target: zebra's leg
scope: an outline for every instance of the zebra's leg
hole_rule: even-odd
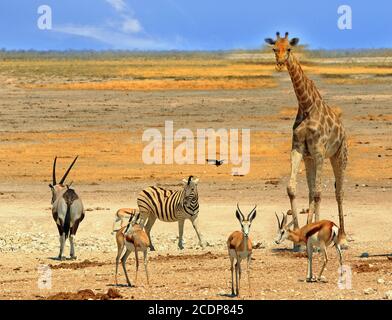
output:
[[[193,227],[196,233],[199,240],[199,245],[204,249],[206,245],[203,240],[202,234],[201,233],[199,229],[198,216],[190,221],[192,221],[192,223]]]
[[[182,250],[184,249],[183,237],[184,225],[185,220],[182,219],[178,221],[179,232],[179,236],[178,247],[181,251]]]
[[[154,224],[156,220],[156,216],[152,214],[150,214],[148,218],[147,225],[146,223],[145,230],[148,236],[150,243],[150,249],[151,251],[155,251],[155,249],[152,243],[151,237],[150,235],[151,229]]]

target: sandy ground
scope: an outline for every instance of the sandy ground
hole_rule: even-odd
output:
[[[200,226],[209,246],[203,250],[199,248],[191,225],[187,222],[185,232],[185,251],[176,249],[177,224],[157,222],[152,232],[157,251],[149,254],[150,286],[146,284],[144,270],[140,269],[136,287],[118,286],[119,293],[127,299],[230,299],[230,267],[225,245],[228,234],[239,227],[234,215],[236,202],[246,211],[257,203],[258,211],[251,232],[254,244],[259,243],[259,248],[254,251],[250,274],[251,286],[249,291],[246,273],[242,282],[242,299],[381,299],[392,286],[392,261],[384,257],[359,258],[360,253],[379,254],[392,254],[391,184],[392,180],[391,97],[389,85],[335,85],[313,76],[328,103],[339,108],[349,135],[350,152],[345,191],[346,228],[350,237],[349,248],[344,254],[345,263],[352,270],[352,288],[343,290],[338,287],[338,265],[334,248],[329,249],[330,262],[325,273],[329,283],[305,283],[306,256],[290,252],[291,243],[276,245],[273,241],[276,230],[275,212],[287,211],[289,204],[285,189],[289,172],[289,154],[296,101],[287,73],[275,75],[279,85],[275,88],[255,90],[175,91],[140,92],[118,91],[74,91],[22,89],[9,79],[1,78],[0,98],[0,299],[43,299],[59,293],[90,289],[97,293],[104,293],[114,286],[114,260],[116,248],[111,226],[116,208],[136,206],[135,194],[145,186],[158,184],[177,189],[181,180],[190,174],[200,177]],[[251,171],[245,177],[232,177],[231,164],[218,167],[203,165],[144,165],[141,158],[143,130],[152,127],[163,130],[164,120],[174,120],[174,128],[251,128]],[[53,156],[59,155],[59,176],[75,154],[80,154],[80,159],[69,177],[89,210],[77,234],[77,261],[60,262],[53,259],[58,253],[57,230],[50,213],[50,191],[47,185],[50,181]],[[338,220],[330,165],[325,163],[322,218]],[[51,289],[39,289],[39,268],[43,265],[51,265]],[[299,176],[298,199],[300,208],[307,208],[307,191],[303,169]],[[128,264],[129,273],[134,280],[134,259],[130,258]],[[319,256],[315,254],[315,270],[319,269]],[[125,280],[121,271],[120,282],[124,284]],[[301,223],[307,218],[302,214]]]

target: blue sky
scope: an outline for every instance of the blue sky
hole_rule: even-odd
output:
[[[276,31],[289,31],[291,36],[301,37],[301,43],[308,44],[312,49],[392,48],[392,1],[388,0],[363,1],[359,0],[328,0],[321,1],[299,0],[286,1],[236,0],[0,0],[0,48],[11,49],[61,50],[72,49],[85,49],[102,50],[113,49],[166,50],[209,50],[254,49],[260,48],[265,37],[273,37]],[[39,5],[49,5],[52,10],[52,30],[41,30],[37,27],[38,9]],[[352,30],[340,30],[337,26],[338,15],[337,10],[340,5],[350,5],[352,12]]]

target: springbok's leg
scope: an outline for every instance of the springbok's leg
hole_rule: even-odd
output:
[[[248,279],[249,291],[251,294],[251,288],[250,273],[251,256],[251,255],[250,253],[249,256],[247,258],[247,271]]]
[[[313,159],[309,157],[304,157],[305,168],[306,172],[307,182],[309,193],[309,207],[307,222],[308,223],[313,220],[314,205],[314,201],[315,181],[315,165]]]
[[[147,279],[147,283],[148,285],[150,284],[149,279],[148,268],[147,263],[148,265],[147,249],[146,247],[143,252],[144,266]]]
[[[236,260],[235,268],[236,274],[236,296],[239,296],[239,262],[240,261]]]
[[[324,242],[320,242],[320,250],[323,255],[323,263],[318,276],[318,281],[325,281],[324,277],[322,277],[322,274],[327,264],[328,260],[327,250],[326,246]]]
[[[136,247],[135,250],[135,261],[136,269],[135,282],[135,286],[137,282],[138,272],[139,266],[138,251]]]
[[[231,270],[232,286],[232,296],[236,295],[235,294],[234,289],[234,258],[231,254],[229,249],[229,255],[231,266]]]
[[[238,297],[240,295],[239,291],[240,289],[241,277],[242,273],[241,264],[241,259],[238,254],[237,256],[238,270],[238,288],[237,293]]]
[[[300,228],[299,227],[297,213],[296,198],[295,200],[296,194],[297,176],[301,161],[303,157],[301,153],[295,149],[294,148],[291,152],[291,173],[289,183],[287,187],[287,193],[289,197],[291,206],[291,210],[294,224],[294,229]],[[295,244],[294,245],[294,251],[298,251],[300,250],[300,246]]]
[[[308,241],[307,245],[306,245],[308,260],[307,270],[307,274],[306,281],[309,282],[314,282],[315,280],[314,276],[313,278],[312,267],[312,261],[313,249],[313,245]]]
[[[131,287],[132,286],[127,273],[126,266],[126,261],[131,252],[131,250],[129,250],[128,247],[122,258],[121,259],[122,265],[124,272],[124,273],[126,277],[127,284]]]
[[[150,213],[148,217],[148,219],[147,223],[145,227],[145,230],[148,236],[150,243],[150,249],[151,251],[155,251],[155,249],[152,242],[150,233],[151,231],[151,229],[154,224],[156,220],[156,216],[155,215]]]
[[[117,245],[118,249],[116,258],[115,275],[115,282],[117,286],[118,284],[118,267],[123,251],[124,247],[124,243],[118,243]]]
[[[178,247],[181,251],[182,250],[184,249],[183,234],[184,228],[184,224],[185,220],[182,219],[178,221],[179,232],[179,236]]]
[[[203,242],[203,238],[201,233],[199,229],[199,221],[198,216],[191,220],[192,222],[193,227],[196,233],[199,240],[199,245],[203,248],[205,247],[205,243]]]
[[[343,198],[344,196],[343,188],[344,178],[347,162],[347,153],[345,140],[342,145],[336,154],[332,157],[330,159],[334,174],[335,178],[335,192],[336,200],[338,205],[339,223],[339,236],[338,234],[340,244],[343,248],[347,248],[346,236],[344,226]]]

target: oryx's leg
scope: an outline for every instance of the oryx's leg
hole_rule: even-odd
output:
[[[62,226],[62,222],[60,219],[59,223],[61,224],[58,224],[56,223],[58,229],[59,235],[60,248],[58,258],[60,260],[64,260],[63,254],[65,243],[65,236],[64,231]]]
[[[143,252],[144,266],[147,279],[147,283],[148,285],[150,284],[149,281],[149,277],[147,265],[148,264],[147,249],[145,248]]]
[[[313,282],[317,280],[313,277],[312,268],[312,261],[313,249],[313,245],[308,241],[307,245],[306,245],[308,261],[307,268],[307,272],[306,281],[309,282]]]
[[[145,226],[145,230],[148,236],[150,243],[150,249],[151,251],[155,251],[155,249],[152,242],[150,233],[151,231],[151,229],[154,224],[156,220],[156,216],[153,214],[149,214],[147,224]]]
[[[182,219],[178,221],[179,232],[179,236],[178,247],[181,251],[182,250],[184,249],[183,236],[184,228],[184,224],[185,220]]]
[[[132,286],[127,273],[126,266],[126,261],[131,252],[131,250],[129,250],[128,247],[122,258],[121,259],[122,265],[124,272],[124,273],[126,277],[127,284],[130,286]]]
[[[77,219],[72,226],[70,232],[70,239],[69,237],[70,245],[70,255],[71,259],[75,259],[77,258],[75,254],[74,242],[77,231],[80,223],[82,219]]]
[[[328,260],[327,250],[326,245],[324,242],[320,242],[320,250],[323,255],[323,263],[318,276],[318,281],[325,281],[324,277],[322,277],[322,274],[327,264]]]
[[[205,247],[205,243],[203,241],[203,237],[199,229],[199,222],[198,215],[191,220],[194,229],[196,233],[199,240],[199,245],[203,248]]]
[[[231,270],[232,286],[232,293],[233,297],[235,295],[234,288],[234,258],[231,254],[229,249],[229,256],[231,265],[231,269],[229,270]]]
[[[135,263],[136,267],[135,282],[135,286],[137,282],[138,273],[139,265],[138,252],[138,251],[135,247]]]

